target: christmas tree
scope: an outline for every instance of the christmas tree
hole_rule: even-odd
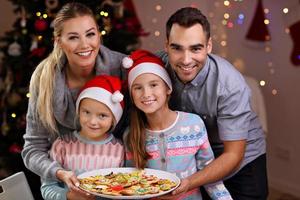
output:
[[[8,164],[12,158],[14,166],[23,166],[20,155],[23,144],[23,136],[26,126],[26,114],[29,95],[28,90],[30,78],[33,71],[40,61],[46,57],[53,47],[52,23],[58,10],[66,3],[75,1],[63,0],[45,0],[41,1],[35,0],[10,0],[15,7],[14,11],[17,17],[12,30],[7,32],[0,38],[1,44],[0,84],[0,123],[1,127],[0,132],[0,169],[8,169],[4,172],[0,172],[0,179],[18,170],[25,170],[19,167],[14,168]],[[91,8],[95,14],[95,17],[100,28],[103,44],[111,49],[128,54],[140,46],[139,37],[146,35],[143,30],[137,17],[131,0],[83,0],[76,2],[80,2]],[[16,160],[21,160],[17,164]]]

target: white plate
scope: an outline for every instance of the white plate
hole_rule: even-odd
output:
[[[92,194],[110,199],[146,199],[160,196],[168,193],[172,191],[178,187],[180,183],[180,179],[174,174],[164,171],[146,168],[144,170],[147,176],[148,175],[153,175],[159,178],[168,179],[175,182],[177,185],[173,188],[167,191],[161,192],[157,194],[151,194],[135,196],[115,196],[103,194],[96,193],[85,190],[86,191]],[[129,173],[138,170],[135,168],[108,168],[104,169],[100,169],[86,172],[79,175],[78,178],[85,178],[90,176],[101,175],[106,175],[112,172],[116,173],[120,172],[121,173]]]

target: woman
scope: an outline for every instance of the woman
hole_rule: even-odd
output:
[[[65,137],[76,129],[74,121],[75,115],[75,101],[79,90],[85,83],[96,75],[101,74],[105,74],[117,76],[123,76],[120,68],[121,62],[124,55],[110,50],[105,47],[100,45],[100,36],[97,24],[93,14],[91,10],[82,4],[73,2],[67,4],[58,12],[54,22],[54,48],[50,55],[38,65],[32,76],[30,84],[30,92],[31,96],[29,101],[27,117],[27,126],[24,138],[25,142],[22,155],[26,167],[43,178],[49,178],[65,182],[71,190],[78,191],[77,186],[78,182],[75,176],[72,172],[65,171],[58,163],[49,158],[48,151],[53,141],[58,137]]]

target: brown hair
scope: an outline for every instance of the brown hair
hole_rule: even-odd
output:
[[[135,167],[143,169],[146,165],[147,160],[151,156],[146,152],[145,143],[145,126],[146,118],[145,114],[141,111],[134,105],[132,105],[131,115],[130,120],[130,130],[127,141],[128,147],[133,156],[133,160],[135,165]]]
[[[187,27],[187,28],[192,26],[198,23],[201,25],[202,25],[203,29],[206,34],[206,36],[207,42],[210,37],[210,25],[205,15],[203,15],[201,11],[199,9],[191,7],[185,7],[178,10],[172,15],[171,15],[166,24],[166,36],[168,40],[169,38],[171,29],[173,24],[179,24],[180,26]]]

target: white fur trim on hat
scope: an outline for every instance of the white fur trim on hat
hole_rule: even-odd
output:
[[[124,57],[122,60],[122,64],[125,69],[130,69],[128,68],[132,67],[133,63],[133,60],[129,57]]]
[[[167,72],[161,65],[151,62],[144,62],[137,65],[129,72],[128,79],[129,89],[131,89],[131,86],[134,80],[140,75],[146,73],[151,73],[156,75],[162,78],[171,90],[172,90],[172,83],[169,76]]]
[[[123,99],[124,98],[123,94],[120,94],[122,93],[118,90],[116,91],[112,94],[112,101],[116,103],[120,103]]]
[[[116,123],[118,123],[123,113],[123,109],[120,103],[123,100],[119,101],[114,101],[113,98],[114,98],[112,94],[108,91],[102,88],[96,87],[90,87],[83,90],[78,97],[76,103],[76,113],[78,113],[79,105],[81,100],[85,98],[90,98],[98,101],[104,104],[110,109],[114,116],[116,120]],[[116,95],[116,99],[120,100],[120,97],[117,93]],[[120,94],[123,96],[121,93]]]

